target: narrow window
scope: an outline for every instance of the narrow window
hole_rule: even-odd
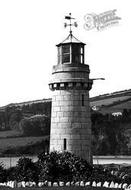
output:
[[[68,149],[67,148],[67,145],[66,138],[64,138],[64,150]]]
[[[82,94],[82,106],[84,106],[84,94]]]

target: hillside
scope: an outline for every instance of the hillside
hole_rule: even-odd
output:
[[[0,108],[0,149],[1,155],[10,154],[35,154],[44,150],[48,151],[49,141],[50,128],[51,110],[51,99],[44,99],[40,100],[18,103],[14,103],[1,107]],[[131,154],[131,90],[125,90],[121,91],[102,95],[90,98],[92,129],[93,140],[92,142],[93,150],[93,154],[102,155],[102,154],[106,155]]]
[[[121,112],[125,109],[131,109],[131,88],[130,90],[126,90],[112,93],[108,94],[106,94],[90,98],[90,104],[93,110],[96,110],[104,114],[106,113],[110,113]]]
[[[94,136],[93,141],[94,139],[95,143],[100,145],[98,149],[98,154],[102,154],[110,151],[106,149],[110,149],[113,152],[110,154],[131,154],[131,89],[127,90],[126,90],[98,96],[90,98],[90,103],[92,110],[92,129]],[[117,137],[119,140],[118,139],[118,144],[116,147],[117,139],[116,141]],[[123,147],[121,150],[120,146]],[[121,141],[122,137],[124,139]],[[126,145],[124,148],[124,143]],[[112,148],[108,148],[111,147],[112,145]]]
[[[49,99],[44,99],[42,100],[32,101],[20,103],[13,103],[6,106],[0,108],[0,155],[4,156],[5,155],[12,155],[35,154],[48,149],[49,140],[50,124],[51,104],[51,100]]]
[[[131,109],[131,89],[127,90],[119,91],[107,94],[105,94],[93,97],[90,98],[90,104],[93,109],[97,108],[96,109],[104,112],[104,111],[108,113],[112,113],[118,111],[118,112],[123,110],[124,109]],[[1,107],[0,108],[0,112],[5,112],[7,108],[8,109],[9,109],[13,107],[21,109],[23,109],[23,107],[27,107],[26,108],[29,106],[30,107],[34,105],[41,105],[39,104],[45,105],[46,103],[47,107],[51,103],[51,99],[44,99],[40,100],[37,100],[24,102],[18,103],[14,103]],[[105,110],[104,109],[104,108],[109,108]],[[28,113],[28,114],[30,113],[26,110]]]

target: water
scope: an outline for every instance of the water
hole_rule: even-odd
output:
[[[18,161],[21,157],[0,157],[0,162],[2,162],[5,167],[6,168],[7,168],[11,167],[16,166],[16,165]],[[37,159],[37,156],[24,156],[30,158],[35,162],[36,160],[37,162],[38,157]]]
[[[118,164],[131,165],[131,156],[93,156],[93,164],[112,164],[110,163]],[[21,157],[0,157],[0,162],[2,162],[6,168],[8,168],[16,165],[18,161]],[[29,159],[30,157],[33,161],[37,161],[38,157],[37,159],[37,156],[28,156]]]
[[[93,164],[112,164],[112,163],[116,164],[131,165],[131,156],[93,156]]]

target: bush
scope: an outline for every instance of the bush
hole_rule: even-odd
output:
[[[16,172],[16,167],[11,167],[7,169],[6,172],[7,177],[7,181],[15,181],[17,177]]]
[[[38,170],[37,163],[35,163],[29,158],[27,158],[23,157],[25,158],[20,158],[18,161],[16,168],[16,180],[19,181],[26,181],[24,182],[31,181],[36,181],[34,182],[38,183]]]
[[[28,136],[36,136],[49,135],[50,131],[50,118],[45,115],[35,115],[28,118],[25,118],[21,120],[21,128],[23,132],[23,135]]]
[[[45,153],[40,154],[38,157],[39,158],[38,163],[40,171],[39,178],[40,181],[44,181],[47,180],[52,182],[57,181],[65,181],[63,182],[72,181],[76,181],[87,180],[91,174],[92,172],[92,166],[87,163],[87,161],[80,158],[68,152],[59,153],[57,152],[51,152],[51,153],[46,155]]]
[[[94,165],[92,173],[89,179],[89,181],[93,182],[94,181],[98,182],[96,183],[100,182],[104,183],[106,181],[110,182],[113,181],[117,183],[121,183],[122,181],[118,176],[114,175],[111,174],[111,172],[108,167],[104,168],[104,166],[100,165]]]
[[[125,166],[121,167],[118,173],[118,175],[122,178],[124,183],[131,184],[131,166]]]

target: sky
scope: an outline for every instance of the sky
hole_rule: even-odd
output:
[[[78,24],[78,28],[73,28],[73,35],[86,44],[85,49],[85,63],[90,65],[90,78],[94,78],[105,77],[104,81],[99,80],[94,82],[92,90],[90,92],[90,96],[94,96],[98,95],[131,88],[131,71],[130,67],[131,61],[131,54],[130,50],[131,42],[131,21],[130,0],[70,0],[63,1],[61,0],[15,0],[0,0],[0,107],[8,104],[40,99],[49,98],[53,95],[49,89],[48,84],[51,77],[52,67],[57,64],[57,50],[56,45],[65,39],[68,34],[68,28],[64,29],[65,16],[71,12],[73,17],[75,17]],[[99,14],[113,9],[117,10],[116,15],[122,18],[117,26],[108,27],[102,31],[98,31],[94,29],[87,31],[83,26],[85,22],[84,15],[92,13]]]

